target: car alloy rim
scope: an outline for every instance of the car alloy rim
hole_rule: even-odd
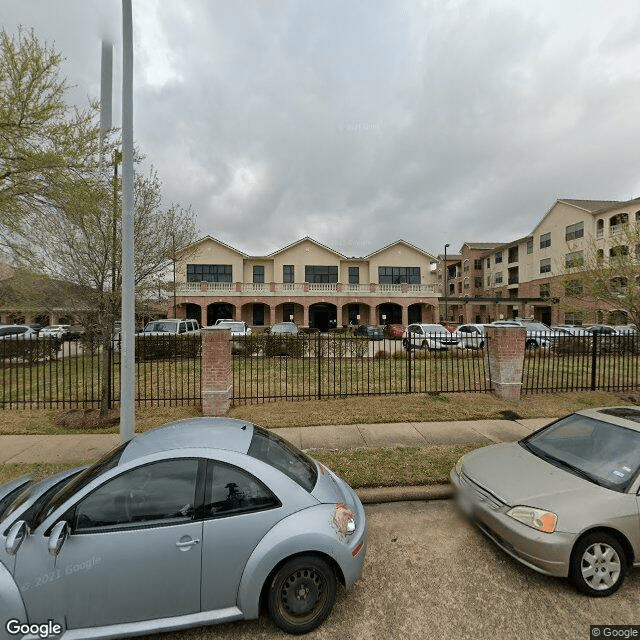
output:
[[[326,580],[322,574],[311,568],[305,568],[297,570],[288,576],[282,585],[280,603],[284,614],[291,618],[299,621],[300,617],[307,616],[312,617],[322,606],[327,597]]]
[[[594,543],[587,548],[582,557],[581,570],[584,581],[593,589],[597,591],[608,589],[615,585],[619,578],[621,573],[621,561],[615,549],[607,544],[603,543]]]

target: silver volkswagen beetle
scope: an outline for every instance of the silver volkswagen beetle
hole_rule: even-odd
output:
[[[304,633],[318,626],[332,610],[338,580],[349,588],[360,576],[366,551],[366,519],[362,504],[352,489],[328,469],[276,435],[250,423],[232,419],[200,418],[176,422],[142,434],[114,450],[92,466],[68,471],[33,485],[23,478],[0,487],[0,610],[3,614],[2,639],[42,634],[42,625],[48,625],[48,633],[65,638],[118,638],[257,617],[263,603],[279,628],[291,633]]]
[[[640,566],[640,407],[607,407],[576,412],[553,423],[518,442],[497,444],[468,453],[459,460],[450,474],[462,510],[473,519],[483,532],[512,557],[529,567],[547,575],[569,577],[579,590],[591,596],[607,596],[618,590],[631,566]]]

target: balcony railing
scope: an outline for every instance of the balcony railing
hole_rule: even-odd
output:
[[[189,282],[176,284],[176,295],[183,296],[203,296],[223,294],[229,296],[258,295],[262,297],[287,295],[310,296],[321,294],[364,297],[368,296],[391,295],[398,297],[410,297],[423,296],[438,297],[442,295],[439,291],[436,284],[373,284],[313,283],[239,283],[217,282]],[[450,295],[455,295],[453,290]]]

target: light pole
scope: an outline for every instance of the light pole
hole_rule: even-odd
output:
[[[450,245],[448,243],[444,245],[444,289],[445,289],[444,293],[445,297],[444,296],[445,312],[445,321],[449,320],[448,319],[448,298],[447,300],[448,292],[448,276],[447,253],[447,249]]]

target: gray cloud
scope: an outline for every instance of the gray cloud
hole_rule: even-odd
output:
[[[640,186],[633,155],[640,124],[634,115],[640,94],[640,46],[634,36],[640,24],[640,6],[629,0],[606,7],[595,0],[515,3],[504,0],[401,3],[390,0],[312,3],[249,0],[245,2],[134,0],[135,76],[135,138],[164,181],[166,199],[195,207],[201,230],[249,253],[267,253],[307,234],[348,255],[362,255],[402,237],[435,254],[448,242],[457,249],[464,241],[505,241],[526,235],[558,197],[625,199],[639,195]],[[100,38],[110,32],[116,44],[115,66],[119,66],[120,2],[81,0],[55,4],[42,0],[3,0],[4,26],[33,25],[44,40],[53,41],[68,59],[65,71],[76,87],[73,100],[99,95]]]

